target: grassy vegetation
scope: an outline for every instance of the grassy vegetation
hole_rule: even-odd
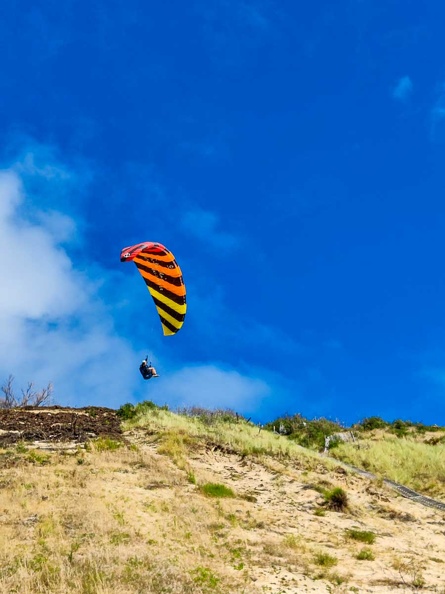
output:
[[[87,443],[87,447],[99,452],[108,451],[113,451],[118,449],[122,447],[123,443],[107,437],[100,437]]]
[[[126,404],[118,411],[126,428],[143,427],[157,435],[163,446],[178,463],[181,456],[185,457],[192,448],[209,442],[244,456],[266,455],[280,459],[303,460],[305,465],[316,464],[317,458],[311,456],[310,449],[318,451],[324,448],[325,437],[346,430],[341,423],[322,418],[309,420],[299,415],[280,417],[260,428],[232,411],[221,410],[211,411],[195,407],[172,413],[166,406],[160,407],[147,400],[137,405]],[[352,427],[357,439],[356,443],[344,443],[332,440],[336,448],[331,450],[332,457],[365,469],[377,475],[394,480],[423,493],[445,497],[445,428],[398,420],[390,423],[378,417],[369,417]],[[326,459],[327,468],[333,468]],[[309,449],[302,450],[299,445]],[[176,439],[176,455],[174,444]]]
[[[348,529],[346,532],[347,537],[353,540],[364,543],[369,544],[374,544],[376,537],[375,533],[371,531],[364,531],[356,529]]]
[[[201,492],[210,497],[221,498],[225,498],[229,497],[231,498],[235,497],[235,493],[232,489],[221,484],[211,483],[207,483],[200,486]]]
[[[2,529],[0,533],[0,593],[8,593],[107,594],[136,592],[192,594],[227,593],[243,590],[243,579],[234,582],[215,553],[211,534],[205,526],[219,517],[219,510],[201,500],[199,514],[185,488],[188,483],[180,471],[131,448],[102,447],[105,442],[99,441],[100,447],[92,446],[86,451],[69,454],[45,454],[43,466],[38,454],[23,447],[0,451],[0,508],[2,512]],[[145,490],[152,476],[161,484],[168,484],[175,495],[171,498],[160,497],[157,491]],[[31,470],[36,463],[40,465],[38,473]],[[193,554],[187,550],[201,552]]]
[[[433,445],[417,440],[415,435],[405,437],[401,439],[389,434],[379,435],[379,440],[366,439],[359,442],[359,448],[356,444],[344,443],[339,445],[331,455],[343,461],[365,469],[375,474],[395,481],[414,489],[419,492],[445,498],[445,444],[441,443]]]
[[[142,403],[133,407],[130,417],[128,417],[128,405],[124,406],[126,418],[123,423],[124,429],[143,428],[157,437],[154,438],[162,444],[161,452],[174,456],[173,442],[179,445],[183,455],[187,454],[195,448],[202,446],[220,447],[225,451],[239,454],[243,456],[270,456],[280,460],[291,460],[300,461],[306,465],[311,466],[322,464],[331,469],[334,463],[330,460],[322,461],[311,451],[302,449],[294,441],[260,428],[236,414],[229,411],[211,411],[196,408],[185,409],[179,414],[171,412],[164,407],[157,407],[151,403]]]
[[[318,451],[323,449],[325,444],[325,437],[345,430],[344,426],[338,422],[322,418],[312,420],[306,419],[299,414],[296,415],[280,417],[265,425],[265,429],[285,435],[291,440],[300,445],[306,448],[310,448]]]
[[[371,549],[367,548],[363,548],[356,554],[355,558],[358,560],[367,560],[371,561],[375,559],[374,553],[373,553]]]
[[[328,568],[335,566],[338,562],[337,558],[332,556],[327,553],[323,552],[319,552],[315,554],[314,559],[314,563],[317,565]]]
[[[337,511],[345,511],[348,507],[348,497],[346,492],[341,487],[337,487],[333,489],[326,491],[323,493],[327,506],[331,509]]]

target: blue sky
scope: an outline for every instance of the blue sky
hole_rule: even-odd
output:
[[[437,0],[417,4],[393,0],[346,0],[303,3],[268,0],[199,0],[152,3],[133,1],[19,1],[2,6],[0,24],[1,71],[0,80],[0,278],[0,378],[14,374],[16,390],[33,380],[37,388],[53,381],[55,398],[60,404],[117,406],[149,398],[173,406],[229,407],[263,422],[283,413],[334,417],[348,424],[370,415],[445,424],[445,36],[445,5]],[[182,267],[188,291],[188,315],[182,331],[164,339],[153,305],[135,267],[119,263],[121,248],[142,241],[158,241],[170,247]],[[148,351],[162,378],[144,383],[137,370],[141,359]]]

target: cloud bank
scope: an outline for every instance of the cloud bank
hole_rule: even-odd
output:
[[[52,210],[38,208],[38,197],[27,195],[18,167],[0,172],[0,246],[3,256],[0,262],[0,277],[3,281],[0,296],[0,377],[3,381],[10,374],[14,375],[16,392],[31,380],[37,385],[46,385],[50,381],[54,383],[55,398],[66,403],[116,405],[131,385],[128,380],[134,355],[131,346],[115,333],[113,321],[96,295],[97,279],[77,270],[63,243],[78,242],[76,222],[65,214]],[[103,371],[111,364],[113,371],[112,384],[109,374]],[[42,176],[42,172],[33,171],[32,175]]]

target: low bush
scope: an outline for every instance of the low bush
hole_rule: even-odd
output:
[[[346,492],[340,487],[337,487],[333,489],[324,493],[324,497],[326,502],[329,509],[336,511],[345,511],[348,507],[348,497]]]
[[[390,427],[390,432],[394,434],[399,438],[405,437],[408,433],[408,428],[412,426],[412,423],[408,421],[403,421],[399,419],[394,421],[393,422]]]
[[[328,436],[346,429],[338,422],[324,418],[320,418],[311,420],[306,419],[299,414],[292,416],[283,416],[265,425],[265,429],[285,435],[303,447],[319,450],[323,449],[325,445],[325,438]]]
[[[381,418],[377,416],[373,416],[364,419],[357,425],[365,431],[371,431],[375,429],[381,429],[386,427],[390,424]]]
[[[135,417],[137,413],[136,408],[133,404],[129,403],[126,403],[119,408],[116,413],[122,420],[126,420],[131,419]]]
[[[121,406],[115,413],[123,420],[129,420],[134,418],[140,414],[143,414],[149,411],[164,410],[169,410],[167,405],[160,406],[149,400],[145,400],[135,405],[128,403]]]

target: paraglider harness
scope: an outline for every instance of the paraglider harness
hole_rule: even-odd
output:
[[[147,364],[147,357],[141,364],[139,368],[139,370],[144,379],[146,380],[150,379],[155,375],[154,370],[151,363]]]

